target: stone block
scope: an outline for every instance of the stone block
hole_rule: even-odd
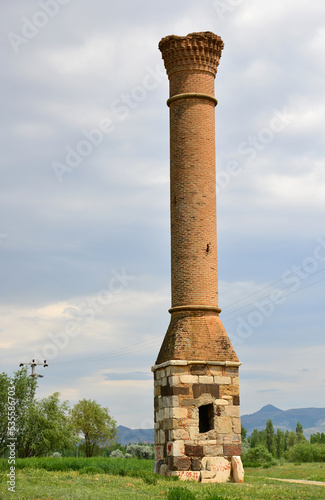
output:
[[[190,374],[193,375],[207,375],[208,371],[208,369],[206,365],[190,365]]]
[[[196,403],[197,402],[193,399],[182,399],[180,403],[181,406],[194,406]]]
[[[179,397],[177,396],[169,396],[167,401],[167,405],[170,407],[178,407],[179,405]]]
[[[187,418],[188,414],[187,408],[183,407],[178,407],[174,408],[171,408],[171,414],[170,416],[175,419],[180,419]]]
[[[157,444],[164,444],[166,440],[165,430],[164,432],[161,428],[158,432],[158,440]]]
[[[203,450],[204,456],[214,457],[219,456],[223,454],[223,447],[220,445],[214,444],[210,444],[208,443],[203,445]]]
[[[170,390],[170,395],[189,395],[189,387],[181,387],[177,386],[179,387],[171,387]]]
[[[239,395],[235,395],[233,398],[233,405],[239,406],[240,404],[240,397]]]
[[[167,377],[163,377],[161,380],[161,384],[162,386],[166,386],[167,384]]]
[[[184,481],[190,480],[195,481],[200,481],[200,472],[198,471],[193,471],[187,470],[189,471],[173,471],[168,474],[168,475],[173,476],[178,476],[179,478],[179,480]]]
[[[191,465],[191,460],[189,457],[183,456],[184,457],[176,456],[171,456],[169,457],[168,458],[168,465],[170,470],[173,471],[187,471],[190,469]]]
[[[215,419],[215,429],[218,433],[227,434],[231,434],[232,432],[232,421],[231,417],[218,417],[216,418]]]
[[[185,445],[183,440],[179,440],[175,441],[171,441],[167,443],[167,456],[184,456],[185,452]]]
[[[198,425],[195,426],[191,425],[193,426],[188,426],[187,429],[189,434],[189,438],[192,440],[196,440],[199,439],[200,435]]]
[[[224,409],[224,415],[227,416],[240,418],[240,408],[239,406],[229,405]]]
[[[225,395],[230,396],[235,396],[239,395],[239,386],[237,385],[230,384],[228,385],[222,385],[220,388],[220,393],[222,397],[222,399]]]
[[[186,440],[190,439],[190,436],[187,430],[181,428],[179,429],[172,429],[170,432],[170,439],[173,440]]]
[[[229,405],[231,401],[232,403],[233,397],[229,395],[223,395],[222,398],[222,400],[228,401]]]
[[[164,410],[163,408],[158,411],[157,411],[155,415],[156,415],[156,420],[157,422],[161,422],[163,420],[164,416]]]
[[[160,467],[159,473],[161,474],[159,475],[166,476],[167,476],[168,471],[168,467],[167,464],[162,464]]]
[[[215,399],[214,402],[216,406],[227,406],[229,403],[227,399]],[[231,397],[230,398],[231,400]]]
[[[179,425],[179,424],[177,419],[173,419],[171,417],[168,421],[168,428],[169,430],[178,429]]]
[[[199,458],[193,457],[195,458],[191,458],[191,467],[192,471],[200,471],[201,469],[201,459]]]
[[[160,460],[164,459],[164,446],[162,445],[158,445],[156,446],[155,447],[155,460]]]
[[[238,371],[239,373],[238,367],[226,367],[225,373],[227,374],[225,375],[228,375],[232,377],[234,377],[238,376]]]
[[[215,376],[219,376],[223,374],[223,367],[221,366],[210,366],[209,369],[210,375]]]
[[[170,409],[169,407],[165,407],[163,411],[164,411],[164,419],[166,419],[166,420],[170,418]]]
[[[231,377],[227,376],[214,376],[213,378],[213,382],[217,384],[219,384],[226,385],[231,384]]]
[[[224,444],[223,451],[224,449],[224,455],[227,456],[237,456],[241,455],[241,444]]]
[[[219,386],[216,384],[207,384],[200,383],[196,384],[193,384],[192,388],[193,390],[193,394],[194,398],[198,398],[202,395],[205,394],[209,394],[213,396],[214,398],[219,399]]]
[[[159,460],[155,460],[154,462],[153,471],[154,474],[159,474],[160,466],[160,462]]]
[[[203,446],[199,445],[195,445],[185,444],[185,453],[187,456],[194,457],[199,457],[199,458],[204,456],[203,450]]]
[[[171,376],[169,377],[168,378],[168,382],[170,386],[175,386],[179,385],[180,381],[180,377],[178,376]]]
[[[233,377],[232,382],[234,385],[239,385],[239,377]]]
[[[240,418],[235,418],[237,417],[233,418],[232,419],[232,426],[233,432],[237,434],[241,432],[241,422]]]
[[[243,483],[244,481],[244,470],[242,462],[240,456],[232,456],[231,459],[232,470],[232,474],[234,482],[239,483]]]
[[[231,472],[231,465],[229,461],[223,457],[211,457],[207,458],[202,458],[202,466],[205,470],[201,470],[201,478],[202,482],[207,482],[222,483],[226,482],[230,480]],[[207,464],[210,469],[209,471],[207,468]]]
[[[199,376],[198,379],[199,379],[198,382],[200,384],[213,384],[214,382],[214,377],[212,376]]]
[[[180,383],[185,384],[189,384],[198,383],[199,381],[199,377],[196,375],[180,375]]]

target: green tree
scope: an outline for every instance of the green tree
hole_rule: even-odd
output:
[[[59,397],[60,393],[55,393],[47,398],[33,401],[30,405],[26,415],[24,435],[21,437],[18,448],[18,456],[23,457],[40,456],[52,451],[62,449],[71,449],[74,444],[74,430],[68,417],[69,406],[67,402],[60,403]]]
[[[297,420],[296,431],[296,443],[298,444],[306,441],[306,439],[303,434],[303,428],[301,424]]]
[[[24,367],[19,370],[11,377],[4,372],[0,374],[0,456],[2,456],[7,452],[8,436],[8,429],[10,429],[10,437],[15,437],[17,447],[19,447],[24,435],[26,431],[26,421],[29,408],[35,397],[35,393],[37,386],[37,381],[35,378],[28,376],[27,367]]]
[[[285,437],[286,441],[285,449],[288,450],[293,447],[296,443],[296,433],[293,431],[286,431]]]
[[[256,429],[254,429],[251,435],[248,439],[249,442],[251,447],[254,448],[263,442],[262,439],[261,432]]]
[[[284,454],[285,448],[285,435],[283,431],[279,429],[278,428],[275,436],[275,440],[276,454],[277,458],[281,458]]]
[[[325,434],[323,433],[318,432],[314,434],[311,434],[310,437],[310,443],[313,444],[325,444]]]
[[[117,433],[116,421],[109,415],[108,409],[103,407],[98,403],[96,401],[83,399],[74,406],[71,411],[71,422],[77,434],[83,434],[85,443],[85,448],[86,456],[89,457],[93,456],[97,447],[107,446],[115,441]]]
[[[269,420],[266,423],[265,435],[266,437],[266,446],[269,452],[269,453],[274,454],[274,430],[273,425],[271,419],[267,419]]]

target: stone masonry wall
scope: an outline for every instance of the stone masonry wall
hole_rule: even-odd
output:
[[[154,404],[155,408],[155,472],[160,474],[177,475],[182,479],[191,479],[203,481],[219,482],[222,474],[222,482],[231,478],[231,457],[241,455],[241,432],[239,398],[239,389],[238,366],[230,366],[226,364],[195,363],[186,361],[172,361],[158,366],[153,367],[155,392]],[[209,430],[200,431],[200,421],[202,425],[201,407],[205,407],[209,414]]]

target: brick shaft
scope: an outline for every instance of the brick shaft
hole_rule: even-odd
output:
[[[162,39],[159,45],[170,82],[170,96],[167,102],[170,109],[170,194],[171,216],[171,275],[172,295],[171,322],[156,362],[157,364],[173,359],[222,360],[239,361],[219,317],[216,218],[215,117],[214,81],[223,47],[223,43],[220,37],[209,32],[191,34],[185,37],[169,36]]]

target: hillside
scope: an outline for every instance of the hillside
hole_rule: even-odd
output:
[[[119,425],[118,428],[118,436],[120,444],[125,445],[132,443],[136,443],[140,442],[145,443],[154,443],[154,429],[132,429]]]
[[[255,429],[260,430],[264,429],[268,419],[271,419],[275,429],[279,428],[284,431],[289,430],[295,430],[297,422],[298,420],[303,428],[305,437],[309,438],[310,434],[320,432],[325,432],[325,408],[305,408],[282,410],[272,405],[266,405],[255,413],[241,416],[241,421],[242,425],[247,431],[248,436]]]
[[[241,416],[241,422],[243,427],[247,430],[249,436],[254,429],[263,430],[268,419],[271,419],[275,429],[279,428],[284,431],[289,430],[295,430],[298,420],[303,427],[304,435],[309,439],[310,434],[320,432],[325,432],[325,408],[303,408],[286,410],[282,410],[270,404],[263,407],[255,413]],[[140,442],[147,443],[154,443],[154,429],[132,429],[119,425],[118,430],[119,442],[123,445]]]

